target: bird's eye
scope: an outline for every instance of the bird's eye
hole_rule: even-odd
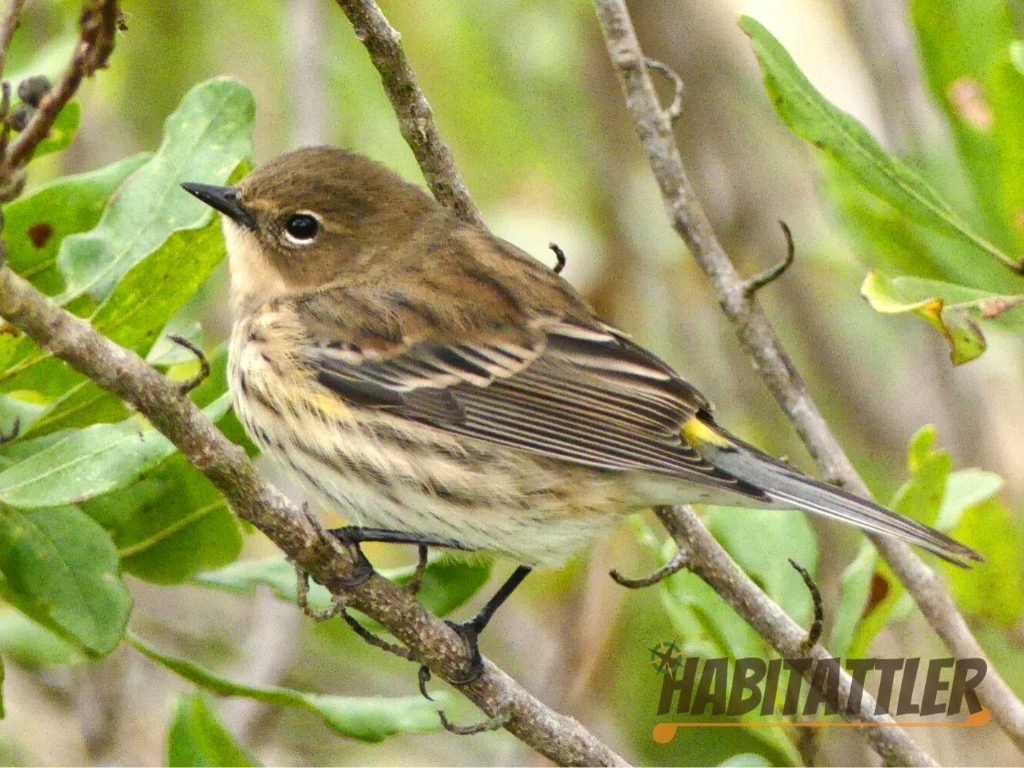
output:
[[[313,215],[309,213],[296,213],[289,218],[285,225],[285,232],[289,239],[297,244],[308,244],[316,237],[320,229],[320,224],[317,218]]]

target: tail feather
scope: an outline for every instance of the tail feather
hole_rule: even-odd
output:
[[[835,486],[820,482],[804,475],[753,447],[729,435],[730,446],[705,452],[705,457],[715,466],[744,481],[763,489],[766,495],[781,507],[797,508],[845,522],[865,530],[896,537],[921,547],[947,561],[964,568],[970,567],[967,561],[983,561],[983,557],[972,549],[928,526],[896,513]]]

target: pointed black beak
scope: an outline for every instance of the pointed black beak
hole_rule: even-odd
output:
[[[181,184],[182,188],[200,200],[248,229],[256,229],[256,221],[251,212],[240,203],[235,188],[187,182]]]

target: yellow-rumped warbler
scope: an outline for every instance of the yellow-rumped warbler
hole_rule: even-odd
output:
[[[933,529],[797,472],[715,425],[708,401],[669,366],[599,319],[566,281],[516,247],[484,230],[460,221],[421,190],[369,159],[336,148],[302,148],[265,164],[233,188],[186,183],[186,190],[224,214],[234,316],[229,371],[236,412],[255,443],[297,474],[325,503],[344,509],[353,525],[341,531],[348,542],[377,540],[432,544],[500,553],[522,564],[494,604],[463,629],[475,652],[475,634],[532,565],[559,563],[625,514],[656,505],[698,502],[769,508],[798,508],[907,540],[953,562],[982,559],[972,550]]]

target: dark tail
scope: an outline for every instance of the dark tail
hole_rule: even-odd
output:
[[[981,562],[985,559],[972,549],[936,530],[837,487],[809,478],[783,463],[728,434],[732,447],[701,451],[709,462],[732,475],[764,491],[767,496],[778,505],[801,509],[845,522],[865,530],[896,537],[921,547],[947,561],[964,568],[971,567],[967,561]]]

